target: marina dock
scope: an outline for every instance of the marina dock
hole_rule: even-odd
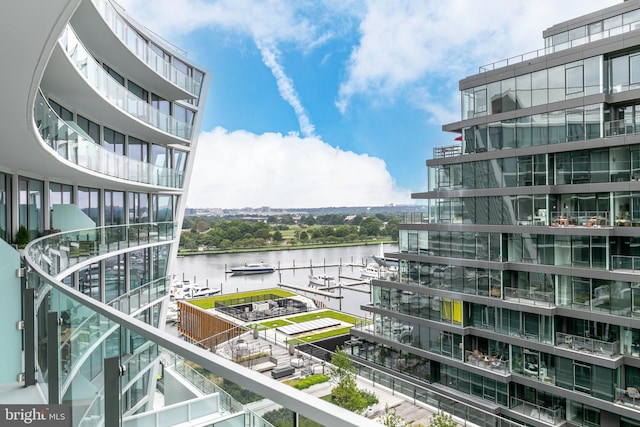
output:
[[[318,288],[300,286],[291,284],[279,283],[278,282],[278,286],[296,290],[306,292],[331,298],[341,299],[344,296],[340,295],[336,295],[335,293],[317,289]]]

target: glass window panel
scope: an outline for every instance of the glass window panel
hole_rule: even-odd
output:
[[[622,26],[622,15],[618,15],[610,18],[605,19],[603,22],[603,28],[605,31],[608,30]]]
[[[519,147],[527,147],[532,145],[532,134],[531,117],[522,117],[517,119],[517,127],[516,131],[517,145]]]
[[[531,104],[532,106],[543,105],[547,103],[548,95],[548,74],[546,69],[544,70],[538,71],[531,74],[532,101]]]
[[[518,109],[530,107],[532,105],[531,82],[531,74],[527,74],[516,77],[516,108]]]
[[[548,114],[538,114],[530,116],[531,132],[532,145],[536,146],[539,145],[545,145],[549,143],[548,138],[549,134],[548,123]]]
[[[570,67],[566,69],[566,95],[569,96],[569,95],[578,96],[582,94],[584,87],[584,78],[583,65],[576,66]]]
[[[506,79],[501,82],[502,111],[503,112],[512,111],[516,109],[516,85],[515,78],[509,78],[511,79]]]
[[[640,54],[636,55],[629,56],[630,72],[630,89],[635,89],[640,87]]]
[[[491,108],[491,114],[494,114],[502,112],[502,105],[501,82],[495,82],[487,85],[487,95],[489,104]]]
[[[585,138],[585,134],[583,116],[584,112],[582,108],[577,107],[567,111],[566,117],[567,123],[567,141],[573,141],[582,140]]]
[[[516,128],[515,130],[516,122],[513,118],[510,120],[506,120],[502,121],[501,125],[502,129],[502,148],[505,149],[516,148]]]
[[[552,144],[566,142],[566,118],[565,111],[561,110],[548,113],[549,133],[549,143]]]
[[[482,113],[486,113],[487,109],[487,92],[486,88],[474,91],[475,111],[476,114]]]
[[[610,93],[614,93],[628,90],[629,84],[629,56],[622,56],[620,57],[609,59],[610,71],[609,76],[609,87]]]
[[[586,26],[582,26],[577,28],[573,29],[568,32],[568,37],[569,41],[571,41],[583,38],[586,36]]]
[[[564,66],[559,66],[548,69],[548,76],[549,96],[548,103],[554,102],[561,101],[565,99],[565,73]]]
[[[588,95],[602,93],[602,57],[600,56],[589,58],[584,60],[584,83],[585,89],[584,95]]]

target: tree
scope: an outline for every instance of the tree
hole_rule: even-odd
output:
[[[396,413],[395,409],[391,410],[389,409],[388,405],[385,405],[385,410],[384,414],[379,417],[378,422],[385,426],[392,427],[410,427],[410,423],[406,421]]]
[[[366,217],[360,225],[360,234],[368,236],[376,236],[380,234],[380,231],[383,224],[381,220],[377,218],[373,217]]]
[[[438,414],[433,414],[429,423],[428,427],[456,427],[457,423],[453,419],[451,415],[443,412],[439,412]]]
[[[357,388],[356,373],[356,369],[354,364],[343,347],[338,347],[331,359],[331,366],[329,372],[330,379],[335,385],[331,391],[333,403],[346,409],[356,412],[362,412],[368,405],[367,395]]]
[[[275,231],[272,236],[272,240],[275,242],[281,242],[283,239],[282,233],[279,231]]]
[[[302,241],[307,241],[309,238],[308,233],[306,231],[302,231],[300,234],[299,239]]]
[[[349,357],[347,352],[344,349],[344,347],[338,347],[331,358],[331,366],[329,370],[329,375],[333,384],[339,384],[346,376],[355,376],[356,370],[354,363]]]

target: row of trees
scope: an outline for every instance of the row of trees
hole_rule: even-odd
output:
[[[195,217],[185,218],[180,243],[181,248],[193,250],[201,246],[209,248],[229,249],[234,248],[251,248],[285,244],[294,245],[300,243],[333,243],[352,242],[384,237],[397,241],[398,235],[397,226],[400,221],[399,217],[381,214],[368,217],[359,217],[347,218],[346,216],[332,214],[316,218],[303,216],[296,221],[289,215],[274,217],[279,221],[269,220],[265,221],[234,219],[230,220],[222,220],[217,218]],[[341,224],[317,224],[319,219],[323,222],[329,221],[334,222],[341,220]],[[291,219],[294,223],[288,224]],[[308,224],[315,221],[313,225]]]

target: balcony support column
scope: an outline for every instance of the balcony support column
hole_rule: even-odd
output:
[[[35,289],[31,288],[26,288],[26,278],[22,277],[23,298],[24,304],[24,329],[24,345],[25,381],[25,387],[31,386],[36,384],[36,364],[35,323]]]
[[[121,390],[120,378],[123,372],[124,367],[120,366],[120,357],[113,357],[109,358],[105,358],[103,366],[104,372],[104,402],[105,426],[110,427],[115,427],[120,425],[121,411],[121,404],[120,400]]]
[[[59,314],[56,312],[47,312],[47,345],[48,395],[48,404],[60,404],[60,362],[59,358],[60,354],[59,350],[60,346]]]

